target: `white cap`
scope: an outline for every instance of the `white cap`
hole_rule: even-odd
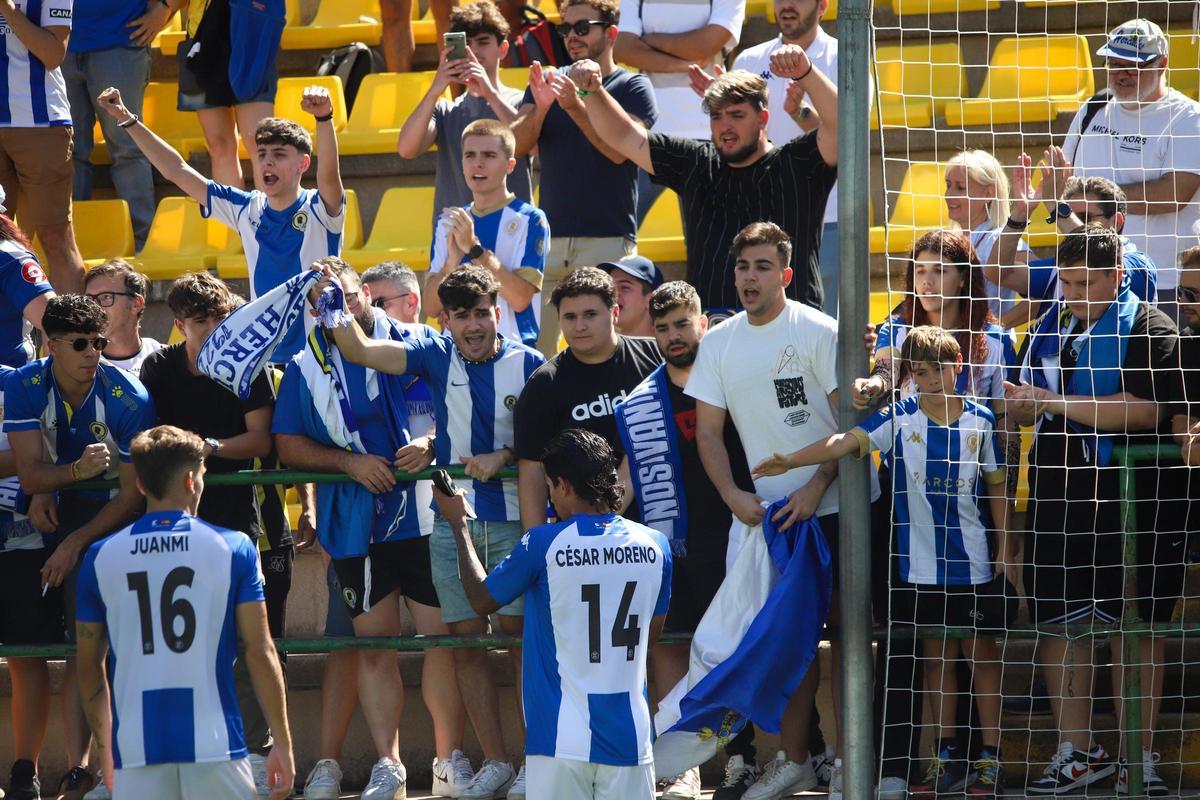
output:
[[[1143,63],[1168,55],[1169,45],[1167,37],[1157,24],[1149,20],[1138,18],[1122,24],[1112,31],[1106,44],[1097,51],[1097,55],[1113,57],[1132,62]]]

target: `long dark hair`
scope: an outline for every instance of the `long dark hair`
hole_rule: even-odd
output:
[[[898,315],[907,326],[914,327],[932,324],[927,312],[915,295],[915,267],[918,256],[925,252],[937,255],[943,266],[955,268],[963,278],[962,298],[965,304],[965,326],[950,331],[957,341],[970,366],[980,366],[986,362],[989,350],[985,329],[987,325],[996,323],[996,319],[989,307],[985,281],[977,255],[967,236],[960,232],[944,229],[937,229],[928,232],[919,238],[914,245],[907,265],[905,282],[906,296],[897,309]]]
[[[32,250],[32,246],[30,241],[10,217],[4,213],[0,213],[0,239],[13,241],[27,249]]]

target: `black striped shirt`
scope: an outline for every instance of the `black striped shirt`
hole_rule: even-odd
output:
[[[818,259],[827,197],[836,180],[836,167],[827,165],[818,150],[814,131],[775,148],[751,165],[734,168],[722,161],[713,143],[649,132],[649,144],[654,174],[652,180],[675,190],[681,199],[687,247],[687,279],[697,290],[704,308],[738,308],[739,304],[733,280],[732,240],[741,229],[755,221],[772,221],[792,237],[794,278],[786,289],[789,297],[819,309],[824,299]]]

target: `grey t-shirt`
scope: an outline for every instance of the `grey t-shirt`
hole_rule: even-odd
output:
[[[463,177],[461,138],[463,130],[476,119],[496,119],[494,112],[482,97],[465,92],[452,101],[439,100],[435,107],[433,119],[437,129],[437,164],[435,180],[434,219],[447,207],[466,206],[472,202],[472,195]],[[528,157],[517,158],[517,165],[508,179],[508,189],[520,199],[532,203],[530,161]],[[519,108],[524,94],[522,89],[500,87],[500,96],[515,109]]]

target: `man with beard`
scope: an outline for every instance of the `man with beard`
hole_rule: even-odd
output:
[[[571,270],[635,254],[638,166],[594,131],[572,77],[574,68],[544,71],[536,62],[530,71],[530,83],[513,126],[519,158],[537,147],[540,164],[540,206],[546,215],[552,234],[541,290],[547,303],[557,285]],[[618,0],[563,0],[560,6],[563,21],[557,28],[573,61],[594,64],[607,94],[644,131],[658,118],[654,92],[647,77],[615,66],[612,50],[618,34]],[[537,347],[549,357],[556,352],[560,329],[557,314],[550,312],[542,318]]]
[[[762,77],[739,69],[719,76],[704,92],[703,107],[710,118],[711,143],[647,132],[620,109],[601,82],[601,66],[592,62],[576,62],[571,77],[583,97],[589,120],[606,143],[678,193],[683,203],[685,232],[688,242],[687,281],[696,287],[706,310],[737,307],[738,297],[733,284],[733,258],[727,245],[740,230],[753,222],[768,221],[778,224],[795,244],[789,267],[797,277],[787,287],[788,296],[820,310],[823,296],[818,258],[826,200],[836,178],[837,146],[837,89],[798,45],[784,44],[770,58],[770,69],[775,75],[791,79],[810,99],[820,121],[814,130],[777,147],[768,140],[767,83]]]
[[[681,280],[662,285],[651,294],[648,307],[655,338],[665,360],[616,410],[618,428],[626,454],[619,470],[628,488],[624,501],[641,500],[644,523],[669,537],[673,559],[671,599],[664,630],[675,633],[693,634],[725,577],[732,514],[706,473],[698,452],[696,433],[696,400],[683,392],[708,324],[695,289]],[[662,697],[688,672],[689,646],[685,643],[655,644],[653,663],[655,686]],[[738,776],[743,791],[756,780],[753,726],[746,726],[725,749],[730,758],[728,771]],[[736,484],[740,490],[753,493],[753,484],[742,446],[731,418],[725,418],[724,438]],[[698,767],[664,782],[663,800],[698,800],[701,791]],[[646,501],[656,493],[660,495],[668,485],[678,502],[662,513],[665,504]],[[720,800],[733,787],[721,787],[715,796]],[[672,454],[664,463],[660,453]]]

